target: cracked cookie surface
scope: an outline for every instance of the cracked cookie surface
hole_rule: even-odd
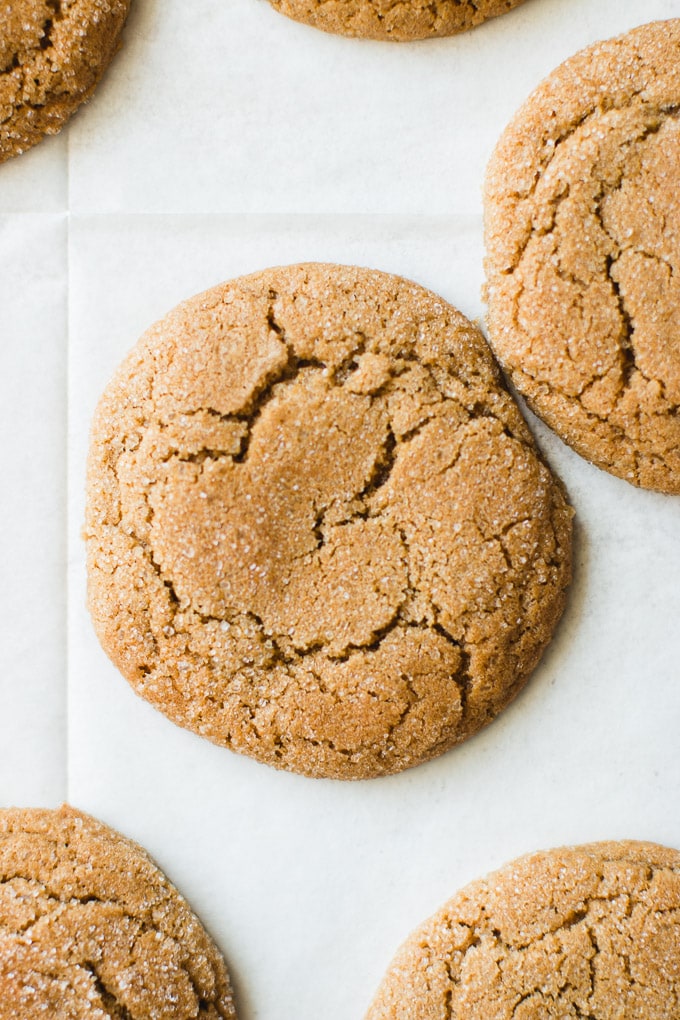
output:
[[[680,493],[680,275],[680,19],[650,24],[581,52],[557,69],[529,99],[505,131],[489,164],[486,186],[486,239],[490,342],[534,411],[583,457],[634,484],[671,493]]]
[[[286,16],[325,31],[348,36],[383,40],[410,41],[432,37],[453,35],[473,28],[490,18],[504,14],[520,4],[522,0],[421,0],[269,0],[272,6]]]
[[[141,338],[108,387],[95,415],[89,462],[87,525],[90,608],[102,646],[134,688],[176,722],[220,744],[279,767],[317,776],[363,778],[402,770],[441,753],[490,721],[524,685],[561,614],[570,573],[571,513],[560,487],[540,458],[518,408],[504,387],[483,336],[459,313],[417,284],[378,272],[348,267],[305,265],[276,269],[226,283],[181,305]]]
[[[649,843],[607,842],[538,853],[524,857],[462,890],[407,940],[393,961],[365,1020],[539,1020],[640,1020],[677,1020],[680,1014],[680,852]]]
[[[118,47],[120,34],[127,16],[130,0],[14,0],[0,3],[0,163],[31,148],[46,135],[56,133],[81,104],[90,97]]]
[[[91,817],[64,806],[60,810],[0,809],[0,1020],[42,1020],[45,1016],[64,1020],[236,1020],[227,972],[221,955],[185,901],[141,848]]]

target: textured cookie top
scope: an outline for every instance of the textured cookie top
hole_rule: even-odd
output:
[[[89,97],[117,48],[119,36],[127,16],[130,0],[11,0],[0,0],[0,163],[36,144],[46,134],[55,134],[81,103]]]
[[[328,32],[350,36],[382,40],[407,41],[456,34],[472,28],[490,18],[503,14],[520,4],[522,0],[431,0],[342,0],[269,0],[274,8],[292,19],[303,22]]]
[[[537,413],[580,453],[598,465],[641,486],[680,493],[680,229],[680,19],[647,25],[619,38],[593,46],[565,62],[537,89],[507,128],[490,162],[486,186],[486,235],[490,342]]]
[[[367,1020],[550,1020],[582,1017],[597,1020],[672,1020],[680,1015],[678,1001],[680,982],[680,853],[649,843],[622,842],[596,844],[537,853],[514,862],[494,874],[465,888],[411,936],[396,956],[367,1015]]]
[[[5,1020],[82,1020],[215,1020],[235,1017],[227,972],[217,949],[183,899],[140,847],[88,816],[65,807],[58,811],[0,809],[0,1019]]]
[[[90,606],[102,646],[138,691],[176,721],[219,743],[278,766],[314,775],[356,778],[398,771],[443,751],[489,721],[522,686],[559,618],[569,577],[571,511],[545,465],[476,328],[442,300],[410,282],[368,270],[314,265],[278,269],[227,283],[182,305],[141,339],[106,390],[95,417],[89,466],[87,526]]]

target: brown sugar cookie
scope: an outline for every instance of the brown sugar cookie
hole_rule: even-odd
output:
[[[380,40],[411,41],[432,37],[453,35],[473,28],[490,18],[506,13],[520,4],[523,0],[436,0],[426,0],[270,0],[271,5],[284,15],[327,32],[349,36]]]
[[[140,847],[91,817],[64,806],[59,811],[0,809],[0,1020],[150,1020],[234,1020],[235,1013],[227,972],[221,955],[185,901]]]
[[[566,61],[536,90],[506,129],[489,164],[486,185],[486,238],[490,341],[494,349],[534,411],[585,458],[636,485],[672,493],[680,491],[680,201],[680,19],[646,25],[616,39],[596,44]]]
[[[606,842],[537,853],[514,861],[492,875],[463,889],[408,939],[393,960],[365,1020],[564,1020],[582,1018],[597,1020],[677,1020],[680,983],[680,852],[649,843]]]
[[[87,526],[90,610],[103,648],[137,691],[181,726],[272,765],[315,776],[362,778],[399,771],[443,752],[489,722],[524,685],[562,612],[570,571],[571,512],[560,488],[543,462],[478,330],[437,296],[406,280],[369,270],[325,265],[301,265],[271,270],[226,283],[182,304],[143,336],[106,389],[93,423],[89,462]]]
[[[127,16],[130,0],[14,0],[0,4],[0,163],[31,148],[47,134],[55,134],[82,103],[90,97],[119,45],[119,37]]]

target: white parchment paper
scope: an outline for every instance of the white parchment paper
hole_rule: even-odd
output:
[[[98,647],[86,610],[83,544],[84,466],[91,413],[109,375],[143,330],[180,300],[231,276],[301,259],[354,263],[401,273],[441,293],[471,318],[482,318],[481,178],[491,147],[511,113],[543,75],[576,49],[655,17],[680,16],[679,0],[529,0],[514,12],[463,37],[405,45],[358,42],[324,35],[280,17],[262,0],[135,0],[123,48],[96,96],[61,135],[0,169],[0,278],[3,565],[0,660],[0,803],[56,803],[66,798],[143,843],[190,901],[226,954],[237,988],[240,1020],[359,1020],[398,942],[460,885],[524,851],[570,842],[627,836],[680,844],[680,669],[680,500],[636,490],[586,464],[532,418],[542,450],[565,482],[578,515],[573,595],[556,638],[522,696],[487,731],[431,764],[389,779],[350,784],[310,780],[277,772],[208,744],[173,725],[134,695]]]
[[[66,796],[65,751],[67,737],[65,628],[66,618],[66,347],[67,324],[66,215],[0,215],[0,433],[2,437],[0,487],[0,562],[3,568],[0,589],[0,695],[0,803],[51,804]]]

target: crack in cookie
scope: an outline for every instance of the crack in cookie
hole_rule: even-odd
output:
[[[676,339],[680,322],[680,291],[675,267],[680,263],[677,193],[680,186],[680,20],[647,25],[619,38],[593,46],[567,61],[532,95],[502,136],[488,169],[486,192],[486,237],[490,340],[513,380],[537,414],[581,454],[599,466],[638,485],[668,492],[680,492],[680,356]]]
[[[131,0],[16,0],[0,8],[0,163],[23,152],[37,143],[46,135],[56,133],[81,104],[90,97],[120,44],[120,38]]]
[[[498,872],[463,889],[409,938],[392,962],[365,1020],[450,1020],[463,1016],[483,1020],[498,1018],[561,1020],[568,1018],[666,1020],[677,1015],[680,974],[680,853],[645,842],[599,843],[537,853],[508,864]]]
[[[490,18],[504,14],[520,4],[522,0],[429,0],[269,0],[272,6],[286,16],[327,32],[356,37],[403,42],[432,37],[448,36],[472,29]]]
[[[215,741],[278,766],[313,775],[361,778],[413,766],[464,739],[492,719],[519,690],[536,664],[562,611],[570,570],[571,513],[560,487],[542,461],[479,333],[456,311],[414,284],[376,272],[324,265],[274,270],[228,283],[182,305],[144,336],[105,392],[94,422],[89,470],[87,528],[90,606],[103,647],[136,690],[176,721]]]
[[[60,811],[0,809],[0,1020],[36,1020],[45,1016],[121,1020],[144,1020],[151,1016],[176,1020],[234,1020],[235,1012],[227,973],[221,955],[183,899],[140,847],[87,816],[64,806]]]

